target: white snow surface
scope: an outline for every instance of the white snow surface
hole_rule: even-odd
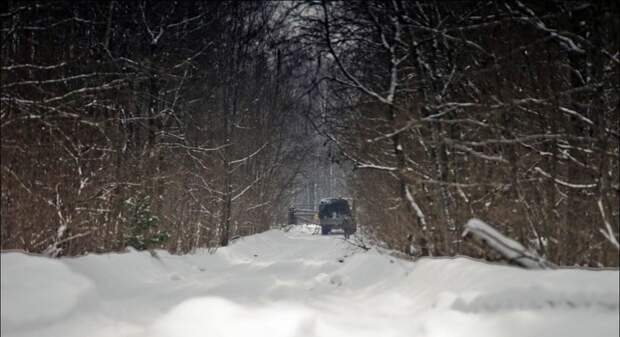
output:
[[[399,259],[373,249],[364,251],[335,235],[321,236],[310,226],[299,226],[287,231],[273,230],[240,239],[212,254],[202,250],[192,255],[176,256],[158,250],[159,260],[146,252],[94,255],[75,258],[52,259],[14,252],[2,253],[1,258],[1,328],[3,337],[32,336],[156,337],[303,336],[321,337],[472,336],[480,337],[525,336],[619,336],[619,274],[617,270],[530,270],[484,263],[467,258],[439,259],[424,258],[414,262]]]

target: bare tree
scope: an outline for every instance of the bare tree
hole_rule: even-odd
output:
[[[417,253],[439,254],[476,253],[461,245],[460,226],[472,217],[484,218],[499,225],[501,231],[536,249],[540,254],[560,264],[617,265],[618,201],[618,139],[617,112],[618,65],[617,22],[610,18],[618,12],[617,5],[585,2],[548,4],[544,6],[519,1],[499,4],[473,2],[443,3],[411,2],[324,2],[308,12],[305,38],[315,42],[317,53],[324,55],[323,75],[330,107],[326,113],[314,117],[323,121],[319,128],[358,169],[352,181],[365,211],[365,220],[380,239],[402,250],[409,250],[410,240],[418,248]]]

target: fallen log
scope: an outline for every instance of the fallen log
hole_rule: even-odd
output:
[[[491,226],[478,219],[470,219],[465,226],[462,237],[475,245],[482,246],[487,249],[490,249],[497,253],[510,263],[529,269],[545,269],[554,268],[555,266],[532,250],[528,249],[518,242],[505,236]]]

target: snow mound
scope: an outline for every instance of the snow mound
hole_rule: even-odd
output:
[[[220,336],[265,336],[274,337],[297,336],[313,336],[316,322],[313,312],[298,305],[279,303],[262,306],[244,306],[220,297],[206,297],[191,299],[176,306],[155,325],[148,335],[155,337],[174,337],[178,336],[189,337]]]
[[[1,306],[0,317],[2,324],[2,330],[30,324],[41,324],[62,318],[75,310],[81,300],[94,288],[92,282],[86,278],[71,271],[66,265],[59,261],[43,257],[32,256],[22,253],[13,252],[1,254],[1,261],[2,271],[0,277]]]
[[[618,293],[609,292],[587,292],[575,290],[573,291],[560,291],[553,289],[546,289],[539,286],[533,286],[529,287],[523,287],[503,289],[502,291],[493,291],[477,296],[470,300],[462,297],[457,297],[451,307],[452,309],[465,312],[478,313],[490,312],[525,311],[561,309],[565,310],[590,309],[609,311],[618,311],[619,305]]]

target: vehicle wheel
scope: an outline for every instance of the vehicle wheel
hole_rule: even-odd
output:
[[[322,226],[321,229],[321,234],[324,235],[328,235],[330,233],[331,229],[329,226]]]

